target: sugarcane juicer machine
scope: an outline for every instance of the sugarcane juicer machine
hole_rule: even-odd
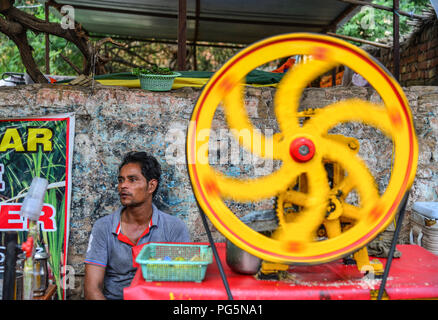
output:
[[[295,264],[304,265],[321,264],[353,255],[360,269],[362,265],[372,265],[376,272],[381,272],[381,265],[370,263],[366,245],[380,234],[394,219],[414,180],[417,166],[418,148],[411,112],[406,97],[396,80],[374,59],[362,49],[336,38],[315,34],[297,33],[276,36],[258,42],[242,50],[219,69],[206,85],[197,101],[187,133],[187,164],[193,190],[199,206],[220,233],[239,248],[263,260],[262,269],[267,273]],[[259,177],[241,179],[226,175],[208,163],[208,136],[217,107],[221,106],[226,122],[232,133],[247,129],[252,139],[236,139],[241,147],[262,158],[280,161],[282,165],[271,174]],[[274,109],[279,131],[271,136],[262,134],[253,124],[246,109],[244,99],[244,77],[254,69],[271,61],[297,55],[311,57],[288,71],[278,85],[274,99]],[[300,99],[305,88],[315,79],[340,65],[346,66],[365,78],[381,97],[381,104],[356,98],[337,101],[320,109],[300,111]],[[377,129],[392,141],[394,156],[387,190],[379,191],[375,178],[358,152],[359,144],[355,138],[329,133],[335,126],[348,122],[359,122]],[[241,221],[227,206],[226,201],[255,202],[272,197],[276,198],[276,212],[278,227],[269,235],[257,232]],[[358,196],[357,205],[348,204],[345,199],[354,190]],[[327,166],[332,165],[333,175],[329,180]]]

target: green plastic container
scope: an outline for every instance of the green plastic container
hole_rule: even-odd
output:
[[[142,74],[141,72],[139,76],[141,88],[146,90],[153,91],[170,91],[172,87],[175,78],[181,75],[180,73],[174,72],[170,75],[147,74]]]
[[[147,281],[189,281],[200,282],[204,279],[207,268],[212,261],[212,251],[209,245],[178,244],[156,243],[150,243],[145,245],[137,256],[136,261],[141,267],[143,278]]]

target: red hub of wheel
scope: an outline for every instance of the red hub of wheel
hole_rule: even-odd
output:
[[[309,139],[308,138],[300,137],[292,141],[290,145],[289,152],[291,156],[295,161],[300,162],[306,162],[312,159],[315,153],[315,146],[313,142]]]

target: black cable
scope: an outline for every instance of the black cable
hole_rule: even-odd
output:
[[[409,190],[408,190],[405,195],[402,201],[402,205],[401,206],[398,214],[399,214],[397,221],[397,223],[393,237],[389,253],[382,280],[379,290],[377,300],[381,300],[383,295],[384,290],[386,285],[386,281],[389,274],[389,272],[396,246],[399,233],[401,229],[404,216],[407,202],[409,195]]]
[[[16,271],[17,249],[17,232],[7,232],[5,236],[5,248],[6,246],[4,269],[4,274],[2,294],[2,300],[14,300],[15,286]]]
[[[202,209],[198,205],[200,213],[204,226],[205,230],[206,230],[209,241],[211,245],[216,262],[222,279],[224,285],[228,296],[228,300],[233,300],[232,294],[230,290],[228,282],[224,271],[215,245],[206,219],[205,214]]]
[[[196,200],[203,224],[207,234],[218,268],[225,288],[228,296],[228,300],[233,300],[232,294],[224,271],[222,265],[221,261],[219,256],[213,239],[207,222],[206,217],[204,212],[199,204],[200,203]],[[186,166],[188,173],[190,170],[189,171],[189,166],[190,160],[189,162],[188,156],[189,152],[186,152]],[[185,145],[186,151],[188,146],[187,143],[187,138],[186,140],[186,147]],[[193,118],[193,114],[195,109],[193,109],[191,118]],[[194,187],[192,183],[192,189],[194,192]]]

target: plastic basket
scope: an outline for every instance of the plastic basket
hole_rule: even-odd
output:
[[[143,278],[147,281],[188,281],[201,282],[204,278],[208,264],[212,263],[212,251],[210,246],[206,245],[178,244],[156,243],[150,243],[145,245],[137,256],[136,261],[141,267]]]
[[[173,72],[173,74],[169,75],[146,74],[141,74],[139,75],[140,83],[140,87],[143,89],[153,91],[167,91],[171,90],[173,83],[175,78],[181,75],[180,73]]]

